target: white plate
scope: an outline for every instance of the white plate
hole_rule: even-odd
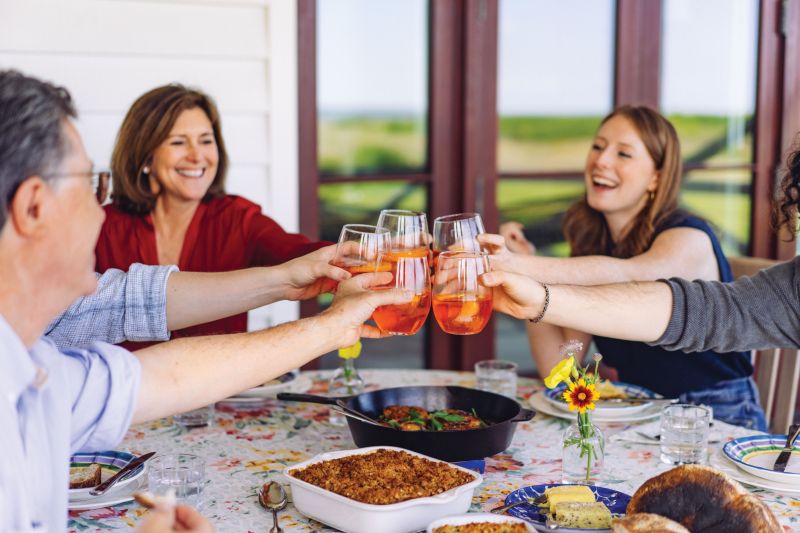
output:
[[[643,412],[654,405],[649,402],[630,404],[622,403],[604,402],[601,397],[595,404],[594,416],[598,417],[603,416],[614,416],[614,417],[631,415]],[[612,382],[615,386],[625,391],[628,397],[635,398],[658,398],[661,397],[650,390],[640,386],[621,382]],[[569,412],[569,407],[562,397],[563,390],[566,390],[566,385],[562,384],[553,389],[547,389],[543,391],[544,398],[554,406],[561,410]]]
[[[68,510],[81,511],[109,507],[133,500],[133,493],[139,491],[147,490],[148,482],[146,475],[137,479],[135,482],[123,487],[114,487],[105,494],[101,496],[83,500],[72,500],[68,502]]]
[[[295,376],[280,383],[271,383],[249,389],[222,401],[245,402],[257,402],[261,401],[265,398],[273,398],[280,392],[293,392],[300,393],[308,391],[312,384],[310,377],[295,370],[283,376]]]
[[[776,482],[752,475],[739,469],[734,462],[727,458],[719,448],[715,448],[710,455],[710,466],[719,470],[738,481],[755,487],[767,489],[780,493],[787,494],[800,494],[800,486]]]
[[[517,524],[524,524],[529,533],[535,533],[534,528],[524,520],[510,516],[499,515],[488,513],[468,513],[460,515],[456,515],[436,520],[427,526],[427,533],[432,533],[437,528],[448,525],[455,526],[476,523],[494,523]]]
[[[660,416],[662,406],[655,404],[651,404],[647,409],[637,413],[631,414],[625,414],[621,413],[617,415],[611,414],[602,414],[593,413],[594,422],[637,422],[651,419]],[[538,391],[530,397],[529,403],[535,410],[548,415],[568,420],[575,420],[578,412],[565,411],[553,406],[545,397],[542,391]]]
[[[735,439],[728,442],[724,445],[722,450],[724,455],[741,469],[749,474],[782,484],[790,484],[796,487],[800,487],[800,446],[795,444],[787,465],[783,472],[774,471],[773,467],[784,447],[787,439],[787,435],[779,435],[759,434]]]
[[[70,466],[80,466],[95,463],[101,465],[101,482],[105,481],[114,475],[122,468],[137,457],[129,452],[110,450],[109,451],[82,453],[77,453],[71,456]],[[69,501],[75,501],[97,498],[89,493],[95,487],[87,487],[89,488],[69,489]],[[146,463],[134,469],[134,472],[124,479],[116,483],[112,490],[130,484],[145,473],[147,465]]]

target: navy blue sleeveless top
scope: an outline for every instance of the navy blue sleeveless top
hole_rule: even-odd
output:
[[[594,341],[605,362],[618,370],[619,380],[646,387],[667,397],[676,397],[686,392],[706,389],[722,381],[751,376],[753,371],[749,356],[741,351],[721,354],[709,351],[697,353],[685,353],[678,351],[668,351],[656,346],[650,346],[644,343],[595,336]],[[682,213],[667,222],[657,230],[657,234],[675,227],[688,227],[698,229],[707,234],[711,241],[719,269],[720,280],[726,283],[733,280],[730,266],[722,251],[720,244],[715,234],[705,221],[688,213]]]

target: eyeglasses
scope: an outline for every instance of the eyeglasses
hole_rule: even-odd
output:
[[[92,183],[93,189],[98,203],[102,205],[108,198],[109,187],[111,176],[111,172],[107,170],[102,171],[82,172],[72,172],[52,174],[43,175],[40,177],[47,179],[52,179],[74,177],[90,178]]]

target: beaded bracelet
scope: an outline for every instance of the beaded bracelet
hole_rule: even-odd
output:
[[[548,308],[550,300],[550,293],[548,285],[544,283],[539,283],[543,288],[545,292],[545,298],[543,307],[541,311],[538,316],[532,319],[528,319],[530,323],[536,323],[540,322],[543,318]]]

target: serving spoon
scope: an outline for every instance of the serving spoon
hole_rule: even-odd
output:
[[[273,516],[273,526],[270,530],[270,533],[283,533],[283,529],[279,527],[278,512],[286,507],[288,502],[286,494],[283,488],[279,483],[273,482],[269,482],[264,484],[258,492],[258,500],[262,507],[272,512]]]

